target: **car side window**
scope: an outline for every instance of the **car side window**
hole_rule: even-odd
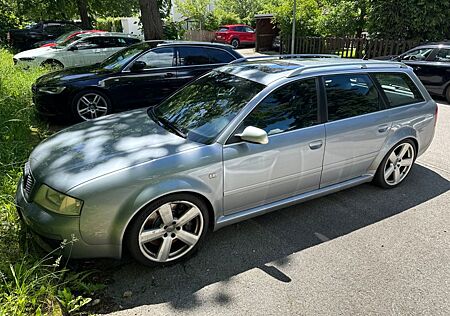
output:
[[[183,66],[200,65],[205,64],[209,64],[209,55],[205,48],[199,47],[179,47],[177,48],[178,52],[178,65]]]
[[[430,55],[433,50],[433,48],[422,48],[420,49],[413,50],[409,52],[408,52],[403,55],[399,56],[401,57],[401,60],[408,60],[415,61],[413,60],[421,61],[426,60],[426,58]]]
[[[149,51],[137,59],[137,61],[142,61],[146,63],[146,67],[144,69],[162,68],[169,67],[173,67],[174,55],[173,48],[163,47],[165,48],[157,48]]]
[[[79,51],[80,50],[93,49],[100,48],[99,42],[98,42],[97,38],[96,38],[90,37],[92,38],[87,38],[80,41],[75,44]]]
[[[206,49],[206,50],[208,54],[210,64],[224,63],[228,63],[236,59],[236,58],[226,51],[221,49],[215,49],[210,48]]]
[[[388,106],[392,108],[404,105],[411,104],[419,102],[424,101],[424,99],[419,90],[409,76],[403,73],[378,73],[373,75],[375,76],[386,96],[389,103]]]
[[[343,74],[341,75],[326,76],[324,79],[328,109],[328,121],[333,121],[374,112],[380,110],[381,106],[381,99],[374,84],[368,75],[362,74]]]
[[[445,62],[450,63],[450,49],[439,49],[439,50],[434,58],[433,62],[434,61],[439,62]]]
[[[254,33],[254,30],[252,28],[248,27],[244,27],[246,32],[253,33]]]
[[[268,135],[273,135],[288,131],[312,126],[318,124],[318,102],[316,85],[316,81],[313,77],[312,79],[300,80],[284,85],[273,92],[257,105],[255,109],[245,118],[240,128],[243,129],[248,126],[254,126],[265,130]]]
[[[44,25],[44,32],[48,33],[46,34],[54,35],[54,36],[58,35],[64,31],[62,28],[63,27],[59,24],[50,23]]]

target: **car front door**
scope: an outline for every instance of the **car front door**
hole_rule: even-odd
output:
[[[244,27],[245,33],[245,41],[251,43],[255,43],[256,39],[256,35],[255,30],[250,27],[246,26]]]
[[[203,47],[189,46],[181,46],[175,48],[177,56],[177,79],[181,86],[185,85],[193,80],[210,71],[213,67],[210,63],[210,57],[207,49]]]
[[[424,48],[414,49],[400,56],[399,57],[400,61],[404,63],[413,68],[415,73],[420,79],[425,86],[429,85],[432,79],[430,76],[430,66],[429,59],[436,54],[437,50],[436,48],[432,48],[428,47],[429,48]]]
[[[84,66],[94,64],[98,62],[99,56],[102,56],[102,49],[99,40],[95,37],[89,37],[78,41],[69,46],[65,51],[61,51],[61,58],[63,62],[66,67],[80,66]]]
[[[431,93],[437,95],[444,95],[445,89],[450,81],[450,48],[439,48],[434,51],[427,59],[427,61],[420,65],[414,66],[412,64],[414,71],[419,77],[424,84],[427,90]]]
[[[174,51],[173,47],[163,47],[153,49],[145,53],[132,63],[141,62],[146,63],[142,69],[133,70],[132,65],[126,70],[116,77],[108,80],[108,89],[117,109],[126,109],[156,105],[169,95],[175,91],[179,86],[176,75]]]
[[[368,74],[342,74],[322,77],[326,94],[328,121],[325,126],[327,136],[326,141],[321,184],[321,188],[337,183],[356,178],[365,174],[382,146],[391,128],[390,117],[380,110],[384,110],[384,103],[380,93],[371,78]]]
[[[275,90],[256,106],[253,110],[243,121],[237,129],[234,134],[241,133],[246,127],[251,126],[263,129],[267,132],[269,140],[268,144],[256,144],[242,141],[236,136],[232,136],[224,146],[223,152],[224,166],[224,205],[225,215],[248,209],[286,198],[319,188],[325,139],[325,126],[320,123],[318,113],[317,79],[311,78],[289,83]]]

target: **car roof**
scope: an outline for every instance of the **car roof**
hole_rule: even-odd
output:
[[[390,69],[409,68],[404,64],[399,62],[355,59],[329,58],[315,58],[313,57],[281,59],[278,57],[261,60],[256,59],[246,61],[245,59],[236,61],[217,69],[219,71],[231,74],[236,76],[263,84],[268,85],[277,80],[284,78],[289,78],[298,76],[302,74],[319,74],[327,71],[338,70],[342,72],[349,70],[376,68]]]
[[[81,38],[93,37],[93,36],[97,37],[99,36],[116,37],[120,37],[139,38],[135,35],[126,33],[116,32],[91,32],[87,33],[81,33],[77,35]]]
[[[159,41],[146,41],[150,43],[154,42],[158,43],[159,46],[166,45],[177,45],[184,46],[182,45],[196,46],[211,47],[229,49],[233,49],[231,45],[224,44],[220,43],[202,42],[194,41],[190,41],[170,40],[163,40]]]
[[[433,43],[429,43],[423,44],[419,46],[415,47],[409,50],[424,48],[450,48],[450,42],[431,42]]]
[[[245,24],[226,24],[228,25],[223,25],[219,27],[227,27],[242,26],[249,26]]]

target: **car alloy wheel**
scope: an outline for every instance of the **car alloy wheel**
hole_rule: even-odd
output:
[[[406,177],[411,169],[414,162],[414,158],[415,154],[413,146],[410,143],[406,142],[399,145],[392,151],[387,160],[385,164],[384,171],[384,178],[387,184],[394,186],[402,182]]]
[[[132,223],[129,230],[128,239],[128,247],[132,255],[138,260],[146,265],[165,264],[172,263],[189,257],[199,245],[206,234],[208,225],[208,215],[206,207],[202,201],[194,196],[186,194],[177,194],[162,199],[152,204],[140,214]]]
[[[414,163],[415,159],[415,147],[413,142],[409,140],[405,140],[397,144],[386,156],[383,160],[375,176],[375,182],[381,186],[385,188],[391,188],[396,186],[403,182],[408,175]]]
[[[78,115],[81,119],[86,121],[95,119],[99,117],[105,116],[108,112],[108,104],[107,100],[103,96],[98,93],[94,92],[90,92],[82,95],[78,98],[76,105],[76,110]]]
[[[231,42],[232,47],[236,49],[237,48],[238,48],[240,43],[238,39],[233,39]]]

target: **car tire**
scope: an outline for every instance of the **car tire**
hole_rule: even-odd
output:
[[[187,259],[193,255],[204,240],[208,230],[209,219],[207,207],[201,199],[191,194],[179,193],[166,196],[151,203],[140,212],[133,220],[127,230],[126,241],[127,248],[132,256],[139,262],[148,266],[157,266],[174,264]]]
[[[229,43],[234,47],[232,48],[236,49],[239,48],[240,44],[240,43],[239,39],[235,38]]]
[[[450,85],[449,85],[446,90],[445,96],[448,103],[449,102],[450,104]]]
[[[403,183],[409,174],[415,162],[417,149],[415,143],[409,139],[405,139],[396,144],[386,155],[380,164],[374,177],[374,183],[382,188],[389,189],[396,187],[402,183]]]
[[[56,60],[47,60],[42,63],[41,66],[50,70],[51,71],[56,71],[64,69],[64,65],[60,62]]]
[[[111,102],[107,95],[97,90],[84,90],[74,95],[72,102],[72,110],[74,117],[76,121],[89,121],[97,118],[102,117],[111,113]]]

